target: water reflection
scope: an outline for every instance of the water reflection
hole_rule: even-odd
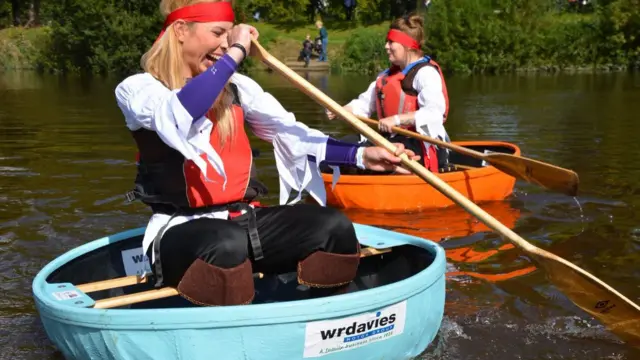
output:
[[[449,267],[446,275],[452,280],[465,281],[473,281],[469,277],[490,281],[502,281],[530,273],[537,268],[526,262],[521,262],[514,266],[513,258],[519,256],[511,243],[505,244],[493,236],[488,227],[466,211],[458,207],[451,207],[436,211],[428,211],[404,214],[391,214],[366,212],[359,210],[344,210],[348,217],[355,222],[379,227],[439,242],[445,248]],[[480,205],[489,214],[509,228],[513,229],[521,213],[519,209],[512,207],[509,201],[503,202],[487,202]],[[507,261],[512,262],[508,269],[495,267],[496,262],[504,263]],[[499,257],[499,260],[492,257]]]

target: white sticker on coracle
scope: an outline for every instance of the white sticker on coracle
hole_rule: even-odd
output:
[[[56,299],[61,301],[63,300],[67,300],[76,298],[80,296],[78,292],[74,290],[70,290],[66,291],[63,291],[55,292],[52,294]]]
[[[135,248],[133,249],[125,250],[121,252],[124,268],[127,276],[134,275],[140,275],[151,272],[149,260],[147,256],[143,253],[142,248]]]
[[[349,350],[364,346],[378,341],[385,340],[403,333],[406,319],[406,300],[376,311],[335,320],[328,320],[306,323],[305,335],[304,358],[318,357],[337,352]]]

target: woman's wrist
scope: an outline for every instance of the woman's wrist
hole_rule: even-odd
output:
[[[234,60],[236,64],[238,64],[243,61],[246,55],[246,51],[242,46],[242,45],[235,43],[237,44],[233,44],[227,51],[226,54]]]

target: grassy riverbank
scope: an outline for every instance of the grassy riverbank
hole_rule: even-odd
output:
[[[296,27],[260,22],[248,22],[257,28],[261,35],[261,42],[268,44],[270,52],[275,56],[280,58],[293,57],[297,57],[302,47],[302,43],[308,33],[312,41],[319,35],[319,31],[314,24],[294,26]],[[328,54],[331,60],[339,56],[343,55],[345,43],[352,37],[354,33],[362,30],[371,31],[381,34],[385,34],[389,26],[389,21],[382,22],[374,25],[360,26],[352,22],[342,21],[326,24],[328,32]]]

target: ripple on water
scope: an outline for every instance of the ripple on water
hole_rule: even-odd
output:
[[[30,315],[0,316],[0,348],[2,351],[0,358],[16,360],[25,359],[40,359],[63,360],[64,358],[50,343],[42,327],[40,320],[32,314]],[[16,329],[22,329],[17,332]]]
[[[27,177],[36,176],[40,175],[40,173],[32,171],[26,168],[18,167],[4,166],[0,166],[0,177]]]
[[[629,350],[616,339],[611,337],[603,327],[576,316],[558,316],[535,320],[525,323],[518,320],[505,318],[502,311],[491,310],[479,312],[476,316],[469,316],[465,318],[453,318],[446,316],[443,320],[441,329],[430,348],[419,358],[424,360],[483,359],[573,359],[577,360],[590,359],[634,359],[640,352]]]

